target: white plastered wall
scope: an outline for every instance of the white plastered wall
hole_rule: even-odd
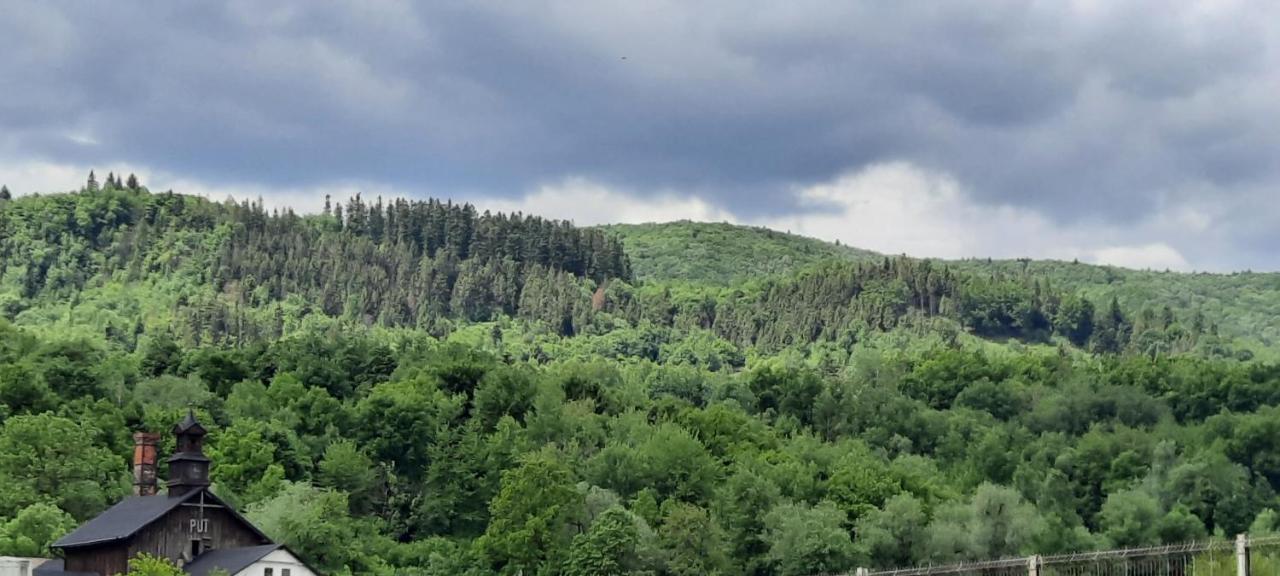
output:
[[[271,568],[274,576],[283,576],[283,569],[290,570],[289,576],[318,576],[308,568],[292,554],[286,550],[281,549],[273,552],[233,576],[264,576],[266,568]]]

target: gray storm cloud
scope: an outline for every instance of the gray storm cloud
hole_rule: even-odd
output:
[[[955,179],[973,204],[1032,211],[1052,226],[1123,227],[1191,209],[1214,216],[1198,239],[1150,238],[1176,247],[1198,268],[1279,267],[1280,212],[1270,206],[1280,178],[1280,63],[1276,43],[1280,11],[1273,2],[1039,2],[1006,0],[941,3],[853,2],[375,2],[85,3],[0,0],[0,78],[0,165],[41,162],[81,165],[130,164],[207,183],[251,183],[258,189],[302,189],[355,181],[422,194],[515,199],[548,184],[579,178],[641,195],[687,194],[755,222],[821,210],[790,191],[824,184],[871,166],[900,161]]]

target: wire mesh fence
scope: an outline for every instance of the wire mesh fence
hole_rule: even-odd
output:
[[[1253,538],[1249,540],[1249,560],[1251,576],[1280,576],[1280,536],[1273,536],[1264,538]]]
[[[1238,541],[1212,540],[1167,546],[1112,550],[1048,556],[1039,556],[878,571],[858,570],[852,576],[1280,576],[1280,536],[1253,538],[1243,537]]]
[[[932,576],[936,575],[955,576],[1026,576],[1028,573],[1030,558],[1018,558],[922,567],[882,571],[864,572],[860,573],[876,576]]]
[[[1218,540],[1159,547],[1118,550],[1044,557],[1040,559],[1039,576],[1235,576],[1237,559],[1234,542]]]

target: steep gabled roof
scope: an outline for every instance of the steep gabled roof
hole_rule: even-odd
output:
[[[233,576],[281,547],[278,543],[254,547],[213,550],[204,553],[182,568],[191,576],[206,576],[213,571],[220,569]]]
[[[234,517],[267,542],[271,540],[233,509],[207,490],[194,490],[177,498],[164,495],[128,497],[106,511],[82,525],[53,544],[53,548],[71,548],[97,545],[127,539],[184,503],[192,500],[203,493],[206,499],[221,505]]]
[[[189,409],[185,418],[173,428],[174,434],[192,434],[202,436],[207,433],[203,426],[197,421],[193,410]]]
[[[79,547],[109,542],[127,538],[163,516],[201,491],[196,490],[180,497],[170,497],[166,495],[144,496],[133,496],[126,498],[57,541],[53,546],[57,548]]]

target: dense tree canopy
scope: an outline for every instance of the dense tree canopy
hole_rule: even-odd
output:
[[[1280,531],[1280,367],[1261,340],[1225,333],[1217,325],[1244,326],[1230,306],[1210,311],[1103,290],[1060,265],[926,261],[855,253],[769,270],[759,278],[662,279],[609,230],[583,229],[534,217],[486,214],[451,202],[353,199],[312,217],[267,212],[260,204],[215,203],[170,193],[155,194],[113,176],[76,194],[18,198],[0,203],[0,554],[46,554],[51,541],[126,495],[132,430],[165,430],[190,406],[209,423],[214,490],[315,566],[334,574],[799,574],[1159,543],[1238,533]]]

